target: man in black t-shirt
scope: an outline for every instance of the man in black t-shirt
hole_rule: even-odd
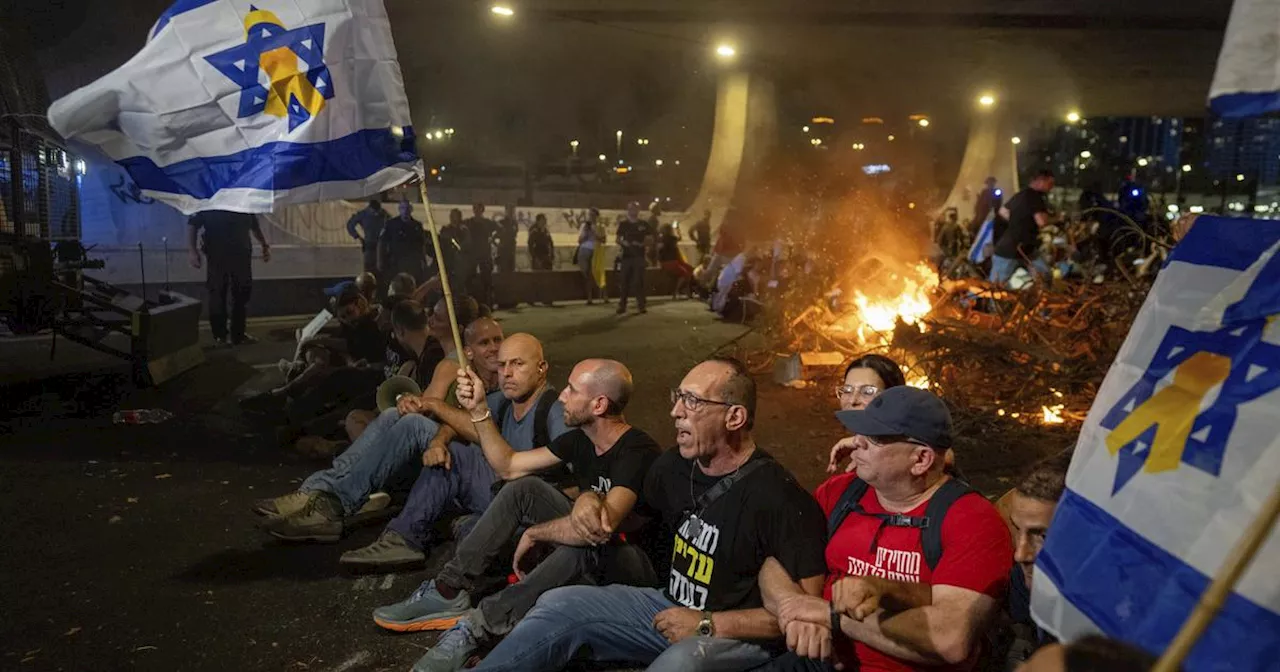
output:
[[[246,308],[251,292],[252,235],[261,245],[263,262],[270,262],[270,247],[263,235],[255,215],[225,211],[204,211],[190,217],[188,231],[189,262],[197,270],[202,266],[201,250],[208,259],[207,280],[209,321],[215,343],[220,346],[253,343],[257,340],[246,334]],[[231,302],[229,332],[227,304],[228,297]],[[201,229],[203,233],[202,244],[197,241]]]
[[[993,284],[1006,285],[1019,267],[1030,264],[1029,268],[1043,278],[1049,274],[1049,268],[1039,256],[1039,230],[1049,224],[1049,210],[1046,196],[1054,188],[1054,177],[1051,171],[1046,169],[1038,171],[1029,186],[1018,193],[1003,207],[999,208],[999,215],[1009,223],[994,245],[991,271],[989,279]]]
[[[660,518],[672,541],[669,567],[659,568],[667,588],[571,586],[550,591],[476,670],[559,670],[573,658],[648,666],[649,671],[735,670],[755,668],[767,662],[778,650],[780,633],[775,620],[764,609],[756,578],[765,559],[776,552],[790,576],[813,594],[820,594],[825,573],[825,517],[815,500],[772,457],[756,446],[751,433],[755,412],[755,387],[748,371],[736,360],[714,358],[695,366],[672,394],[678,448],[662,454],[646,476],[643,498]]]
[[[629,296],[635,296],[638,312],[646,313],[645,273],[646,265],[646,250],[654,234],[654,230],[649,222],[639,219],[639,203],[632,202],[628,205],[626,218],[618,224],[616,237],[620,252],[621,271],[619,280],[620,298],[617,314],[625,314]]]
[[[558,437],[547,446],[516,452],[501,436],[486,401],[484,384],[469,368],[459,373],[457,395],[460,406],[469,411],[487,461],[501,479],[508,481],[467,536],[459,544],[454,556],[433,581],[428,581],[403,602],[374,610],[374,620],[383,627],[399,631],[450,629],[415,666],[415,670],[458,671],[476,649],[509,633],[546,590],[579,583],[653,585],[657,580],[646,554],[623,538],[642,531],[644,478],[659,451],[655,442],[642,431],[628,425],[622,413],[634,389],[630,372],[619,361],[592,359],[578,363],[560,395],[565,426],[577,428]],[[521,527],[526,527],[510,564],[520,581],[483,600],[472,610],[469,593]],[[568,464],[579,491],[576,503],[547,481],[528,475],[562,464]],[[551,554],[530,570],[523,561],[538,544],[551,546]]]

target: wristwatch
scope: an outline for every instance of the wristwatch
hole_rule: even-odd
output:
[[[712,617],[712,613],[708,611],[702,611],[702,617],[697,626],[696,630],[697,636],[708,637],[715,637],[715,629]]]

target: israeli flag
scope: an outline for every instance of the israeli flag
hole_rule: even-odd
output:
[[[283,205],[368,196],[412,179],[418,164],[407,99],[386,12],[380,0],[177,0],[158,20],[142,50],[117,70],[53,103],[48,120],[70,142],[93,146],[123,168],[146,196],[169,203],[186,214],[214,209],[253,213],[269,212]]]
[[[1222,47],[1210,91],[1210,107],[1214,113],[1226,117],[1250,117],[1280,110],[1280,3],[1275,0],[1234,0]]]
[[[1099,391],[1079,437],[1064,494],[1036,564],[1031,612],[1041,627],[1066,640],[1096,631],[1133,643],[1157,655],[1168,646],[1247,525],[1280,482],[1280,392],[1280,222],[1200,216],[1170,256]],[[1185,670],[1275,671],[1280,655],[1280,534],[1272,534],[1185,662]]]
[[[994,244],[993,236],[994,228],[994,218],[988,217],[981,226],[974,240],[968,253],[968,260],[974,264],[980,264],[990,257],[991,251],[990,247]]]

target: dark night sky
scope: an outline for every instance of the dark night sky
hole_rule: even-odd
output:
[[[929,0],[738,0],[734,2],[651,0],[540,0],[509,3],[518,11],[513,20],[501,21],[488,12],[489,3],[466,0],[386,0],[416,126],[456,127],[458,159],[514,160],[521,155],[554,156],[564,153],[569,138],[580,138],[585,153],[612,152],[614,129],[653,138],[653,151],[672,157],[706,155],[718,67],[709,51],[721,37],[735,41],[750,67],[775,81],[783,127],[821,112],[845,121],[870,115],[896,120],[914,112],[932,115],[937,134],[960,134],[965,128],[963,111],[979,90],[991,88],[1027,121],[1077,108],[1086,114],[1201,114],[1230,5],[1229,0],[1183,0],[1176,8],[1161,0],[1105,0],[1045,1],[949,0],[943,16]],[[31,0],[0,0],[23,3],[24,19],[39,43],[52,98],[104,74],[136,52],[166,0],[64,0],[38,4]]]

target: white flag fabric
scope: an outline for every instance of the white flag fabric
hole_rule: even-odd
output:
[[[1280,110],[1280,3],[1275,0],[1234,0],[1209,95],[1211,111],[1223,117],[1250,117]]]
[[[1280,322],[1280,222],[1201,216],[1171,254],[1102,385],[1079,436],[1064,494],[1036,564],[1031,611],[1041,627],[1066,640],[1097,631],[1159,653],[1166,648],[1249,523],[1280,480]],[[1185,670],[1275,670],[1280,656],[1280,534],[1273,533],[1186,661]]]
[[[294,203],[363,197],[395,186],[413,177],[418,166],[408,104],[386,13],[380,0],[177,0],[158,20],[142,50],[117,70],[53,103],[48,114],[51,125],[68,140],[93,146],[126,170],[145,196],[167,202],[187,214],[212,209],[257,213]]]
[[[975,264],[980,264],[990,257],[991,253],[991,247],[996,241],[993,240],[994,228],[994,216],[987,218],[983,223],[974,239],[968,254],[968,259]]]

